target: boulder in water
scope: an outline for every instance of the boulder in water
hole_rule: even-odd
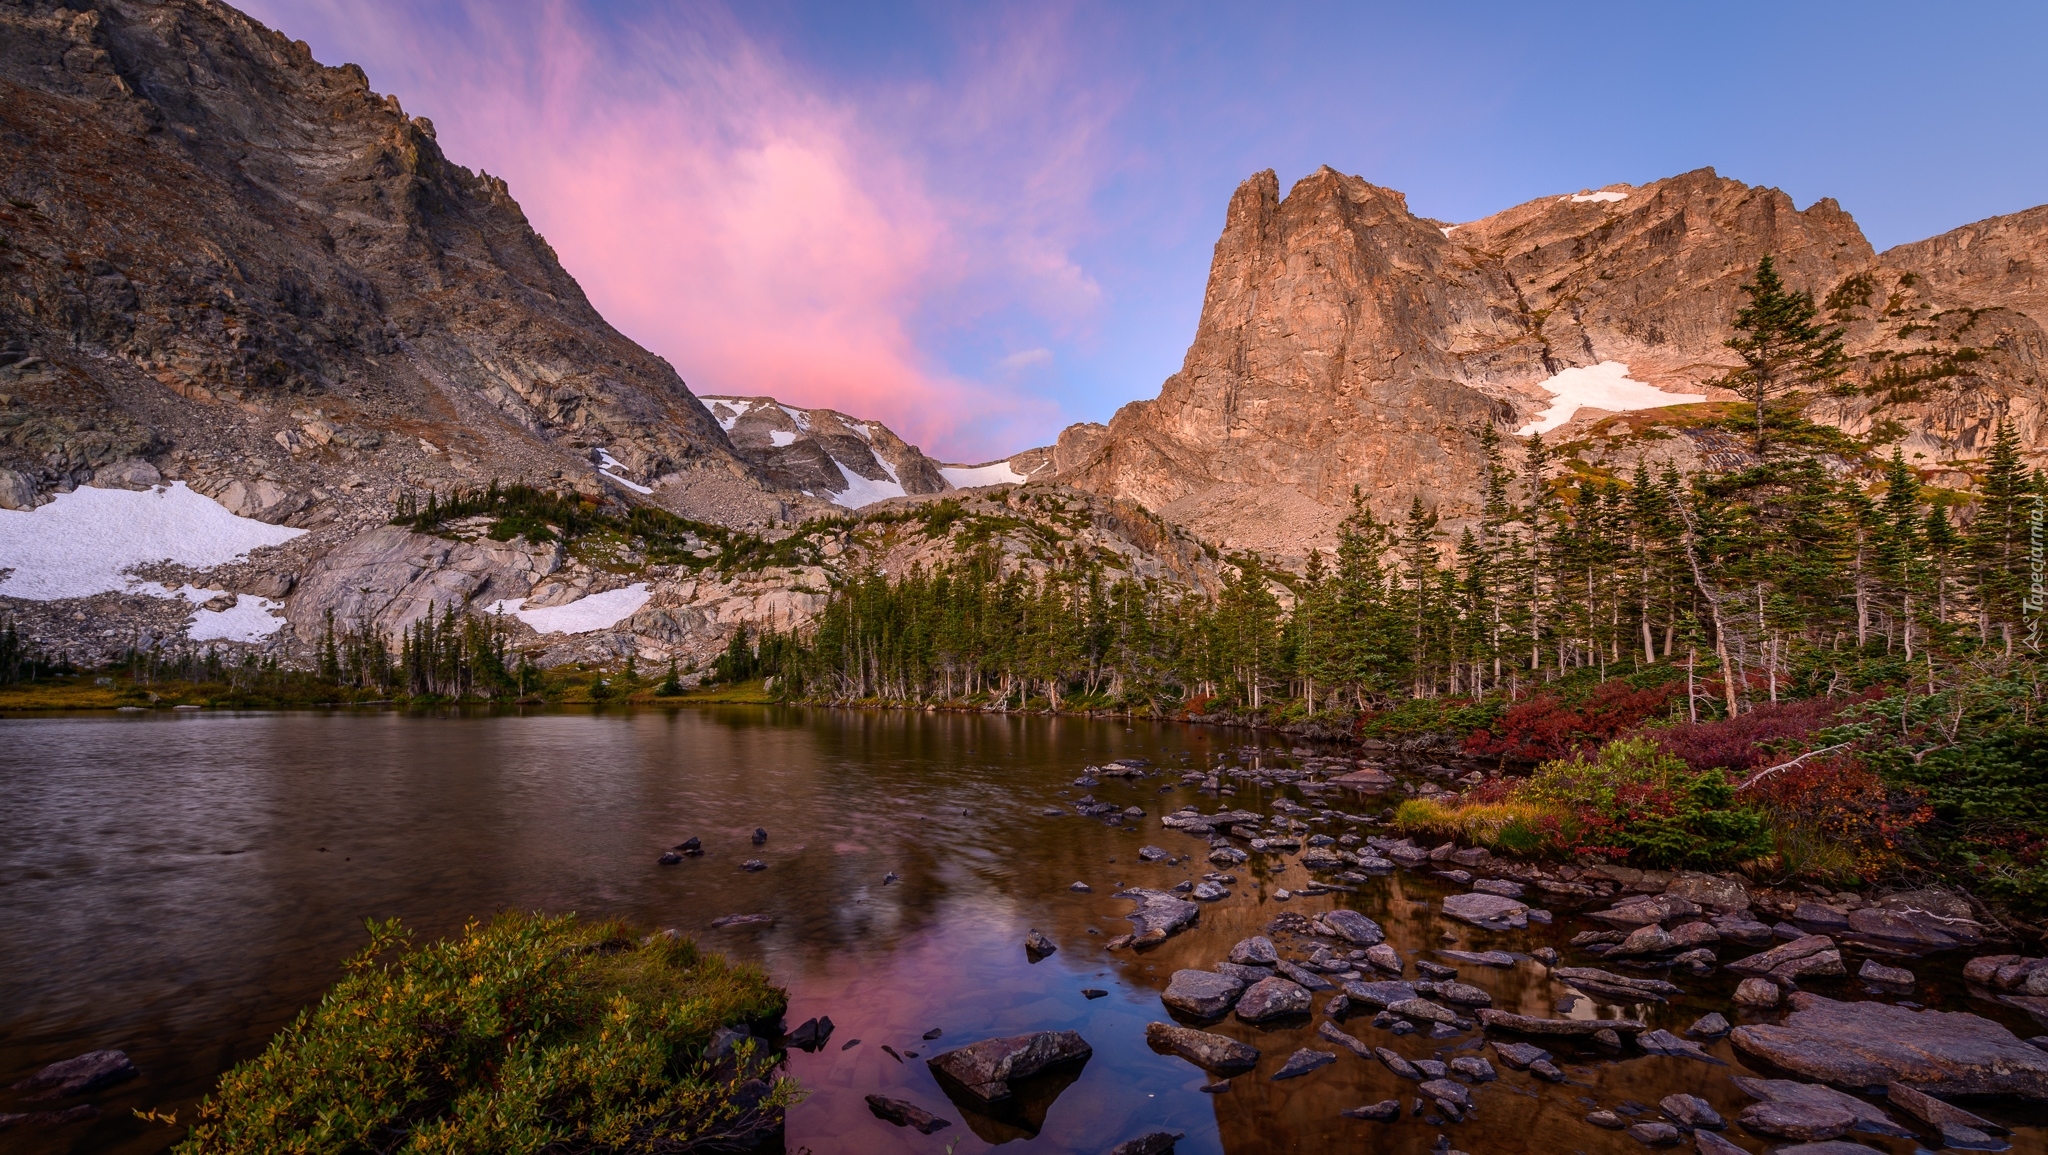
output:
[[[1878,1002],[1843,1002],[1803,992],[1789,996],[1793,1012],[1783,1023],[1742,1026],[1733,1032],[1734,1045],[1745,1054],[1799,1075],[1853,1089],[1899,1082],[1933,1095],[2013,1095],[2048,1101],[2048,1055],[1991,1021],[1967,1013],[1915,1010]]]
[[[1168,1023],[1152,1022],[1146,1028],[1146,1041],[1156,1051],[1172,1053],[1211,1073],[1232,1073],[1248,1069],[1256,1065],[1261,1052],[1256,1048],[1225,1036]]]
[[[1045,1031],[1022,1035],[990,1039],[938,1055],[927,1061],[931,1070],[952,1081],[983,1102],[994,1102],[1011,1097],[1010,1081],[1023,1079],[1054,1066],[1086,1060],[1093,1051],[1077,1031]]]

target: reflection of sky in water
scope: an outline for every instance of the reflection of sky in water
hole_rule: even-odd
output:
[[[428,935],[502,908],[570,910],[696,933],[709,945],[761,963],[793,992],[789,1022],[826,1013],[838,1029],[820,1052],[792,1056],[792,1069],[815,1093],[790,1116],[789,1150],[878,1152],[956,1150],[1098,1151],[1152,1129],[1187,1131],[1183,1154],[1373,1148],[1422,1155],[1439,1131],[1412,1118],[1391,1127],[1342,1119],[1341,1109],[1413,1092],[1379,1065],[1349,1056],[1310,1077],[1276,1084],[1264,1078],[1298,1046],[1329,1048],[1308,1020],[1259,1029],[1231,1020],[1210,1028],[1253,1043],[1266,1058],[1223,1095],[1201,1094],[1202,1072],[1145,1047],[1144,1024],[1165,1017],[1157,996],[1175,968],[1210,965],[1281,912],[1326,909],[1334,897],[1277,902],[1274,891],[1307,881],[1299,865],[1255,861],[1236,868],[1236,897],[1203,907],[1200,927],[1142,954],[1104,952],[1102,943],[1129,929],[1116,885],[1167,886],[1205,871],[1202,841],[1157,827],[1160,812],[1205,799],[1170,776],[1074,787],[1079,768],[1126,755],[1204,766],[1248,736],[1188,728],[967,715],[740,710],[431,718],[382,713],[45,719],[0,722],[0,916],[0,1084],[49,1061],[107,1045],[130,1049],[146,1075],[100,1100],[105,1119],[69,1134],[9,1134],[32,1151],[160,1150],[172,1135],[124,1119],[128,1106],[179,1106],[203,1091],[223,1066],[250,1054],[329,981],[362,940],[361,919],[399,915]],[[1635,1152],[1634,1142],[1582,1123],[1588,1107],[1692,1091],[1731,1117],[1745,1104],[1722,1068],[1671,1057],[1585,1062],[1556,1046],[1578,1086],[1551,1087],[1514,1072],[1476,1093],[1478,1116],[1450,1132],[1460,1150]],[[1084,1032],[1096,1053],[1070,1085],[1015,1119],[965,1118],[923,1065],[937,1050],[996,1035],[1065,1027]],[[1344,901],[1383,923],[1405,957],[1427,948],[1526,950],[1564,943],[1583,924],[1498,936],[1439,920],[1429,904],[1446,890],[1429,876],[1397,872]],[[1622,1008],[1580,997],[1571,1017],[1637,1015],[1678,1032],[1705,1010],[1726,1010],[1734,976],[1675,980],[1690,993],[1671,1005]],[[1505,1010],[1551,1016],[1571,993],[1527,961],[1514,969],[1461,968]],[[876,1121],[862,1099],[871,1092],[912,1100],[955,1122],[932,1139]],[[1040,811],[1093,794],[1148,811],[1136,834]],[[1434,1043],[1370,1028],[1366,1014],[1345,1029],[1410,1057],[1480,1053],[1476,1034]],[[691,835],[704,839],[706,856],[661,868],[654,857]],[[1180,868],[1135,861],[1146,842],[1197,856]],[[1061,948],[1034,966],[1020,944],[1035,927]],[[707,930],[714,917],[769,913],[773,926]],[[1264,810],[1276,793],[1247,783],[1226,804]],[[737,870],[752,856],[770,864],[758,875]],[[880,1044],[919,1056],[900,1064]],[[2015,1149],[2042,1149],[2030,1130]]]

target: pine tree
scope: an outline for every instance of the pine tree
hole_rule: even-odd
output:
[[[1766,410],[1770,399],[1800,389],[1824,385],[1844,372],[1843,328],[1824,328],[1814,323],[1818,310],[1810,293],[1787,291],[1776,270],[1772,256],[1761,259],[1754,282],[1740,286],[1750,302],[1737,312],[1733,325],[1742,334],[1724,342],[1743,359],[1744,367],[1731,373],[1724,382],[1755,405],[1755,450],[1762,455],[1766,441]]]

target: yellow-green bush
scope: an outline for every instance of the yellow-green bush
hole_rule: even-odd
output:
[[[799,1097],[794,1081],[772,1076],[773,1056],[751,1041],[715,1062],[705,1052],[720,1026],[779,1018],[787,997],[756,967],[734,965],[685,941],[656,936],[644,942],[620,923],[582,925],[572,916],[505,915],[486,925],[473,923],[451,939],[415,947],[396,921],[370,924],[372,941],[325,997],[278,1035],[261,1055],[230,1070],[201,1107],[180,1155],[353,1155],[359,1153],[668,1152],[754,1131]]]

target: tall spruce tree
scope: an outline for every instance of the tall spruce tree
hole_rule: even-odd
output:
[[[1818,310],[1810,293],[1787,290],[1777,272],[1773,258],[1765,255],[1760,262],[1754,282],[1740,286],[1750,302],[1737,312],[1733,325],[1741,334],[1724,342],[1739,355],[1745,365],[1727,376],[1726,383],[1755,405],[1755,449],[1760,455],[1765,451],[1767,406],[1771,399],[1796,390],[1824,385],[1839,377],[1844,370],[1843,328],[1825,328],[1814,323]]]

